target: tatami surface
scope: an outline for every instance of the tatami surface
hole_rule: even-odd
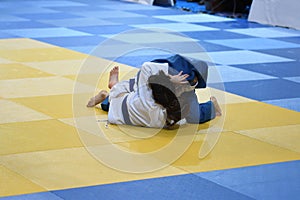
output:
[[[148,199],[297,199],[300,193],[300,67],[300,31],[264,25],[210,15],[190,13],[174,9],[143,5],[116,0],[89,1],[81,0],[51,1],[0,1],[0,147],[0,197],[4,199]],[[143,62],[167,56],[174,53],[202,59],[209,63],[208,88],[197,91],[199,101],[206,101],[212,94],[220,100],[224,115],[210,122],[196,126],[184,126],[179,130],[172,131],[112,125],[105,126],[106,113],[98,108],[86,108],[87,99],[101,89],[107,89],[108,72],[115,65],[120,65],[120,78],[125,80],[135,74]],[[110,165],[103,161],[101,156],[112,163],[119,163],[123,166]],[[117,149],[125,153],[119,155]]]

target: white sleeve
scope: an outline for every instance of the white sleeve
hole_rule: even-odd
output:
[[[147,83],[148,79],[151,75],[158,74],[159,71],[161,70],[165,72],[165,74],[168,74],[168,64],[166,63],[159,63],[149,62],[145,62],[142,66],[140,71],[139,78],[138,77],[139,82],[143,83]]]
[[[145,105],[147,107],[154,106],[154,100],[152,96],[152,91],[149,87],[148,84],[148,80],[151,75],[158,74],[159,71],[162,70],[167,74],[168,70],[168,64],[166,63],[163,64],[150,62],[145,62],[142,66],[142,67],[137,77],[137,93]]]

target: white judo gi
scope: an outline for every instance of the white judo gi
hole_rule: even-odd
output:
[[[152,95],[152,91],[148,85],[148,78],[152,75],[157,74],[161,70],[168,74],[168,63],[161,63],[145,62],[136,76],[133,80],[126,81],[122,81],[118,83],[112,87],[110,92],[109,99],[110,105],[108,115],[108,119],[109,123],[116,124],[127,124],[146,127],[163,128],[165,124],[167,115],[165,108],[155,102]]]

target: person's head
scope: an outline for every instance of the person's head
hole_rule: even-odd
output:
[[[184,118],[187,113],[187,108],[186,104],[184,107],[180,102],[180,100],[175,94],[175,84],[170,81],[170,77],[167,75],[161,70],[158,74],[154,75],[151,75],[148,80],[149,87],[152,89],[153,99],[154,97],[155,102],[161,105],[166,109],[167,113],[167,126],[171,126],[183,118]]]

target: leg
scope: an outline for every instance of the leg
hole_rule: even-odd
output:
[[[87,106],[88,107],[93,107],[102,102],[108,97],[108,92],[104,90],[101,90],[96,96],[91,98],[88,103]],[[115,66],[110,72],[108,87],[111,89],[115,84],[119,82],[118,76],[119,74],[119,67],[117,66]]]
[[[217,116],[221,116],[222,115],[222,111],[221,108],[218,103],[216,98],[212,96],[209,101],[205,103],[199,104],[200,115],[200,119],[199,123],[204,123],[213,119]]]
[[[194,91],[189,91],[191,92],[186,92],[182,94],[182,96],[184,100],[184,104],[185,104],[189,105],[190,109],[188,114],[186,118],[187,122],[190,123],[194,124],[198,124],[200,120],[200,115],[199,104],[197,98],[197,97]]]
[[[215,97],[210,98],[211,100],[205,103],[203,103],[199,104],[197,98],[196,94],[192,91],[193,92],[187,92],[183,94],[186,102],[190,105],[190,112],[186,118],[187,122],[190,123],[196,124],[200,123],[204,123],[213,119],[217,116],[221,116],[222,112],[220,107]]]
[[[200,116],[199,120],[199,124],[207,122],[215,118],[216,116],[215,109],[214,105],[212,101],[210,101],[203,103],[199,104]]]
[[[110,89],[117,83],[119,82],[119,67],[117,66],[115,66],[110,72],[108,87]]]
[[[109,97],[107,96],[101,104],[100,104],[103,111],[107,111],[108,113],[110,104],[109,101]]]
[[[93,107],[105,100],[108,95],[108,92],[104,90],[101,90],[98,94],[90,99],[87,105],[87,107]]]

